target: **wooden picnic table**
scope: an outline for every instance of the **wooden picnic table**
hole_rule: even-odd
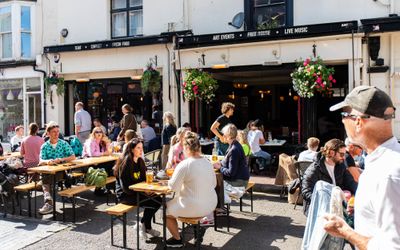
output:
[[[119,158],[119,154],[112,154],[114,155],[106,156],[94,157],[81,159],[77,159],[73,161],[66,163],[54,165],[44,165],[36,167],[30,168],[28,170],[28,174],[42,174],[53,175],[53,193],[52,195],[54,203],[53,204],[53,220],[56,220],[56,204],[55,200],[56,196],[56,174],[59,172],[91,166],[114,161]]]
[[[2,156],[0,156],[0,161],[10,158],[14,157],[21,158],[23,157],[21,156],[20,152],[11,152],[13,153],[5,154]]]

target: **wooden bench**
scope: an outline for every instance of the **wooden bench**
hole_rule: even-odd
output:
[[[127,205],[120,203],[105,210],[106,213],[111,216],[111,245],[114,246],[114,240],[113,235],[114,237],[113,229],[114,221],[118,219],[122,221],[123,223],[123,247],[126,248],[126,230],[127,220],[126,216],[128,212],[136,208],[137,208],[137,206],[129,205]]]
[[[250,194],[251,204],[251,212],[253,212],[253,187],[255,186],[255,182],[249,181],[245,191],[246,192]],[[242,213],[242,201],[243,195],[240,199],[240,210]]]
[[[182,242],[184,242],[184,234],[185,224],[189,224],[194,226],[194,230],[195,244],[197,249],[200,249],[202,241],[203,240],[202,237],[200,229],[200,220],[204,217],[178,217],[177,220],[181,222],[182,222],[182,235],[181,233],[182,238]]]
[[[31,183],[22,184],[14,187],[14,189],[17,193],[17,198],[20,210],[20,215],[22,215],[22,207],[20,195],[18,194],[22,192],[27,193],[28,199],[28,216],[31,217],[31,192],[34,191],[35,191],[34,206],[35,211],[34,215],[36,218],[36,210],[37,206],[36,197],[36,192],[37,190],[42,188],[42,185],[37,183],[38,182],[29,182]]]
[[[72,199],[73,213],[73,222],[75,223],[76,216],[75,211],[75,206],[76,204],[75,199],[76,195],[86,191],[91,190],[96,188],[96,186],[78,185],[80,186],[74,186],[68,189],[63,190],[57,193],[62,197],[63,207],[63,220],[65,223],[65,212],[64,214],[65,208],[65,202],[66,198],[70,198]],[[107,177],[106,184],[107,185],[113,183],[117,180],[114,176]],[[107,198],[107,205],[108,203],[108,196]]]

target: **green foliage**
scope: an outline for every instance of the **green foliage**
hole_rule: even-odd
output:
[[[300,97],[306,98],[310,98],[314,96],[315,92],[318,92],[324,95],[328,95],[328,96],[332,94],[332,85],[336,83],[336,80],[333,78],[334,70],[333,68],[328,68],[323,62],[321,58],[317,57],[318,58],[307,58],[305,61],[301,60],[297,63],[297,67],[291,74],[294,89]]]
[[[56,87],[56,93],[58,96],[62,96],[64,93],[64,78],[59,76],[55,71],[52,71],[49,76],[44,79],[45,85],[45,89],[47,94],[50,94],[50,87],[53,85],[57,86]]]
[[[271,18],[270,20],[266,21],[263,22],[257,25],[257,30],[262,30],[278,28],[279,26],[279,21],[277,19]]]
[[[144,95],[147,91],[153,94],[160,92],[161,86],[161,76],[159,71],[152,67],[151,63],[149,63],[141,78],[141,88]]]
[[[218,84],[217,80],[213,79],[210,74],[201,70],[195,69],[186,69],[185,72],[185,76],[184,81],[182,85],[182,92],[186,100],[192,101],[196,98],[200,98],[207,103],[209,103],[213,101],[215,97],[215,93],[218,88]]]

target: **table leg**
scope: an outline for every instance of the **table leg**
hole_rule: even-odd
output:
[[[164,193],[162,196],[163,215],[163,248],[166,249],[167,249],[166,240],[166,196]]]
[[[137,249],[139,250],[139,240],[140,242],[139,233],[139,217],[140,201],[139,192],[137,192],[137,204],[136,202],[137,206],[137,220],[136,224],[137,222],[136,226],[137,232],[136,231],[137,237]]]
[[[53,195],[52,195],[53,197],[53,220],[56,220],[56,174],[54,174],[53,177],[53,191],[52,189]]]

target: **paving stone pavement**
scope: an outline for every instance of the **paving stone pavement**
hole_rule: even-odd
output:
[[[202,249],[300,249],[306,219],[302,212],[302,207],[298,206],[295,211],[292,204],[288,204],[286,199],[280,199],[278,194],[254,192],[254,213],[250,213],[249,197],[244,198],[244,212],[240,212],[238,204],[231,205],[231,230],[227,233],[225,218],[221,218],[220,222],[224,227],[215,232],[213,227],[207,228],[202,245]],[[105,197],[94,196],[92,192],[87,192],[78,201],[76,224],[66,223],[67,228],[28,246],[20,246],[24,249],[117,249],[122,247],[111,246],[110,239],[110,217],[103,212],[107,207],[105,203]],[[136,237],[133,228],[136,212],[131,212],[128,216],[128,234],[127,238],[128,248],[136,249]],[[146,243],[141,240],[141,249],[162,249],[161,238],[155,238]],[[122,224],[118,222],[114,229],[116,245],[122,246]],[[186,238],[190,240],[186,245],[186,249],[194,249],[194,243],[191,227]],[[160,210],[156,215],[157,223],[152,227],[162,232],[161,220],[162,214]],[[72,213],[71,204],[67,204],[66,213],[67,220],[71,220]],[[48,215],[38,220],[51,220]],[[58,204],[58,211],[62,207]]]

